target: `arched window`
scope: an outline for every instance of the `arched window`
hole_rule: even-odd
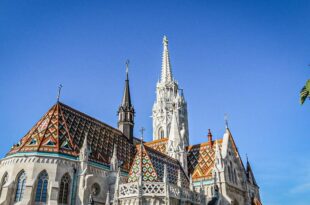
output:
[[[8,175],[6,171],[2,178],[0,186],[0,198],[2,193],[3,187],[6,183],[8,179]]]
[[[165,137],[164,135],[164,131],[163,128],[159,128],[159,131],[158,131],[160,139]]]
[[[65,205],[69,204],[68,199],[69,201],[69,199],[68,195],[69,197],[70,185],[71,181],[70,176],[67,172],[61,179],[60,188],[59,192],[58,203]]]
[[[228,167],[228,173],[229,181],[233,180],[231,178],[231,170],[229,165]]]
[[[47,200],[47,195],[48,179],[48,175],[46,171],[44,170],[39,174],[38,179],[36,191],[35,198],[35,202],[41,204],[45,204]]]
[[[15,202],[18,202],[22,200],[25,188],[26,180],[26,176],[25,171],[21,171],[18,176],[17,181],[16,187],[15,198]]]
[[[237,181],[237,176],[235,168],[234,171],[234,181],[237,185],[238,184]]]

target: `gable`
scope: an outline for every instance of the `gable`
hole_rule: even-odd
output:
[[[215,141],[213,141],[212,144],[208,142],[191,146],[188,147],[188,170],[190,175],[192,175],[193,180],[201,178],[211,178],[212,176],[212,171],[214,167],[215,157]],[[221,149],[222,140],[216,140],[220,147]]]

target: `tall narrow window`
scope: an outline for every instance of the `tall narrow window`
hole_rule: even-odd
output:
[[[68,195],[69,197],[70,185],[71,181],[70,176],[67,172],[61,179],[59,194],[58,201],[59,204],[65,205],[69,204],[68,202],[69,198]]]
[[[237,181],[237,176],[235,168],[234,171],[234,181],[237,185],[238,184]]]
[[[230,166],[228,166],[228,171],[229,181],[232,181],[232,176]]]
[[[36,204],[45,204],[47,200],[47,195],[48,179],[48,175],[46,171],[43,171],[39,174],[38,179],[36,191],[35,200]]]
[[[7,171],[3,176],[1,181],[0,188],[0,197],[1,199],[1,195],[2,193],[3,187],[6,183],[8,179],[8,176]]]
[[[15,202],[18,202],[22,200],[25,188],[26,178],[26,176],[25,171],[21,171],[18,176],[17,181],[16,187],[15,198]]]

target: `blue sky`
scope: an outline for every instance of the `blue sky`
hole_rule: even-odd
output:
[[[247,152],[261,190],[262,201],[268,205],[305,205],[310,203],[310,148],[309,124],[310,100],[303,106],[299,106],[299,91],[310,75],[310,1],[304,1],[131,1],[89,1],[37,0],[21,1],[3,0],[0,3],[0,126],[1,132],[0,153],[3,157],[13,143],[17,142],[56,101],[58,83],[64,84],[61,101],[92,116],[112,125],[116,125],[116,112],[121,100],[125,74],[125,60],[130,59],[130,77],[132,100],[136,110],[136,136],[141,125],[146,128],[147,140],[151,139],[152,127],[150,115],[153,102],[155,98],[155,86],[160,74],[162,45],[162,38],[164,34],[168,35],[172,67],[174,76],[184,90],[185,96],[188,102],[190,138],[192,144],[206,141],[207,129],[211,129],[215,138],[223,137],[224,130],[224,114],[229,113],[229,124],[242,158]]]

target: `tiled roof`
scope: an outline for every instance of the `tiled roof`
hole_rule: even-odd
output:
[[[168,138],[163,138],[161,139],[156,140],[149,142],[145,143],[146,146],[150,147],[155,150],[165,154],[167,154],[167,150]]]
[[[211,143],[207,142],[190,146],[187,147],[188,153],[188,173],[192,176],[194,180],[196,179],[205,178],[207,179],[212,177],[212,170],[214,166],[215,156],[215,141],[213,141],[211,147]],[[156,140],[149,142],[145,143],[145,145],[157,151],[162,153],[167,154],[167,150],[168,138],[161,138],[163,139]],[[221,149],[222,139],[218,140],[216,140],[220,147]]]
[[[118,159],[123,162],[123,169],[129,170],[133,154],[134,156],[134,147],[120,131],[87,115],[72,108],[62,103],[58,102],[53,106],[49,110],[33,127],[20,141],[18,144],[14,145],[8,154],[9,155],[20,152],[48,152],[64,154],[78,157],[81,148],[85,137],[87,133],[88,144],[91,149],[91,153],[90,160],[98,163],[109,164],[113,151],[113,146],[116,142],[118,150]]]
[[[142,173],[142,180],[145,181],[153,181],[162,182],[164,175],[164,168],[166,164],[167,170],[168,182],[173,184],[177,184],[178,180],[178,175],[180,171],[181,177],[181,182],[183,187],[189,187],[189,180],[186,176],[179,162],[176,160],[166,155],[151,148],[146,146],[142,146],[142,153],[141,150],[141,146],[137,144],[137,151],[134,160],[133,165],[130,171],[128,181],[133,182],[138,181],[141,173]],[[142,162],[141,159],[141,152],[142,154]],[[141,171],[142,168],[142,172]]]
[[[193,176],[193,180],[203,178],[211,178],[212,176],[212,171],[214,166],[215,156],[215,141],[213,141],[212,145],[208,142],[191,146],[188,147],[188,165],[189,173]],[[222,140],[216,140],[220,147],[221,149]]]

